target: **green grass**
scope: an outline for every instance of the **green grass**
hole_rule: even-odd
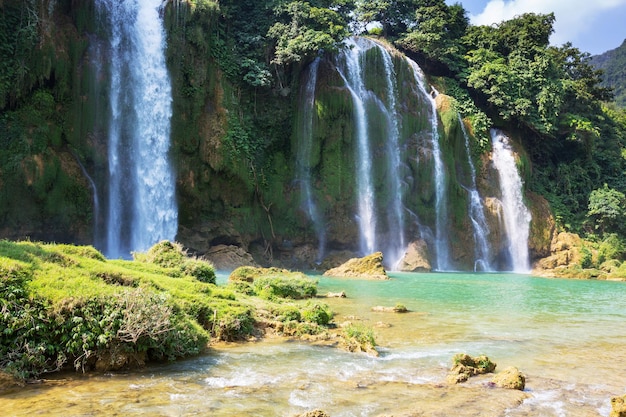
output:
[[[246,339],[260,334],[260,329],[268,327],[266,323],[284,323],[275,329],[289,335],[317,334],[332,320],[332,313],[327,305],[296,300],[313,297],[317,292],[316,282],[299,273],[274,269],[256,271],[251,283],[247,278],[231,280],[226,286],[216,286],[213,265],[201,259],[190,258],[178,244],[163,241],[144,254],[134,254],[135,260],[108,260],[93,247],[4,241],[0,242],[0,312],[0,369],[22,379],[34,378],[42,373],[66,368],[73,365],[77,370],[109,369],[121,355],[126,355],[119,366],[129,367],[147,360],[171,360],[201,353],[212,339],[231,341]]]

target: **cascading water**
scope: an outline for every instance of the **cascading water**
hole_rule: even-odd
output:
[[[412,60],[407,57],[406,59],[413,71],[417,86],[422,94],[431,104],[430,115],[432,138],[432,144],[434,163],[435,191],[436,226],[435,237],[436,263],[437,263],[436,270],[442,271],[451,270],[446,218],[447,218],[447,192],[445,172],[439,141],[438,119],[435,99],[428,92],[426,88],[424,75],[420,67]]]
[[[507,137],[499,131],[494,129],[491,133],[493,150],[492,157],[493,163],[499,175],[501,194],[502,211],[512,269],[514,272],[525,273],[530,270],[528,244],[531,215],[523,200],[523,184],[516,165],[514,154]]]
[[[406,248],[404,229],[404,212],[402,200],[403,193],[401,187],[400,170],[401,166],[399,142],[400,136],[400,119],[397,113],[397,94],[396,75],[390,53],[382,45],[376,44],[382,54],[386,77],[387,100],[385,112],[388,125],[386,147],[388,174],[391,196],[390,207],[387,211],[389,236],[384,253],[393,269],[400,261]]]
[[[471,152],[469,138],[463,122],[459,115],[459,121],[465,142],[465,148],[467,153],[471,176],[468,190],[469,196],[469,214],[474,233],[475,249],[475,254],[474,271],[492,272],[493,268],[489,260],[489,256],[490,252],[487,238],[489,231],[484,213],[482,201],[477,189],[476,180],[476,172],[474,164],[471,157]]]
[[[309,68],[307,81],[304,87],[303,102],[303,128],[301,134],[301,141],[299,145],[296,165],[297,175],[302,188],[302,205],[313,225],[318,241],[318,250],[317,261],[323,260],[326,244],[326,236],[325,227],[317,206],[313,198],[313,193],[311,183],[311,173],[310,162],[312,149],[313,135],[313,121],[317,76],[320,59],[316,58],[310,65]]]
[[[128,257],[132,251],[143,251],[162,239],[174,239],[177,231],[178,216],[175,193],[175,177],[168,156],[170,144],[171,86],[165,60],[165,35],[161,17],[162,0],[96,0],[99,13],[106,18],[109,33],[110,93],[109,102],[111,114],[108,139],[109,189],[106,254],[110,257]]]
[[[345,72],[341,65],[337,68],[353,98],[356,136],[358,144],[357,149],[357,187],[358,209],[358,219],[360,234],[360,250],[362,254],[368,254],[374,252],[376,245],[376,221],[374,209],[374,189],[372,183],[372,162],[365,101],[371,94],[365,87],[363,78],[364,70],[364,53],[373,46],[373,42],[364,40],[360,38],[351,38],[346,41],[347,47],[342,55],[345,59]]]

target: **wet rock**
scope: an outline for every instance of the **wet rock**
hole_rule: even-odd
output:
[[[461,353],[463,354],[456,354],[453,358],[453,365],[446,379],[447,383],[454,384],[467,381],[472,376],[494,372],[497,365],[490,360],[487,356],[483,355],[476,357],[472,357],[467,354]]]
[[[612,410],[608,417],[626,417],[626,395],[611,398],[611,402]]]
[[[240,247],[232,245],[218,245],[210,248],[203,256],[210,261],[214,266],[216,270],[233,270],[242,266],[258,266],[250,254]]]
[[[497,387],[509,389],[524,390],[525,386],[525,376],[521,373],[519,369],[515,367],[509,367],[495,375],[492,381]]]
[[[424,240],[418,240],[410,243],[403,257],[398,265],[398,270],[406,272],[431,272],[432,267],[429,261],[429,254],[427,245]]]
[[[380,306],[375,306],[371,308],[371,311],[376,312],[387,312],[400,313],[404,313],[408,312],[408,309],[403,305],[399,304],[397,305],[392,307]]]
[[[115,371],[125,369],[142,367],[145,366],[146,358],[145,352],[139,353],[116,352],[110,351],[112,352],[105,352],[99,355],[96,361],[95,366],[96,370],[101,372],[108,371]]]
[[[383,265],[383,256],[381,252],[377,252],[362,258],[353,258],[338,267],[330,269],[324,273],[324,276],[345,277],[371,278],[374,279],[389,279]]]
[[[326,295],[327,298],[346,298],[346,294],[345,291],[340,291],[342,292],[328,292]]]

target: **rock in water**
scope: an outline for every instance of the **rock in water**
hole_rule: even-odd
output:
[[[370,278],[377,279],[389,279],[386,271],[383,266],[383,256],[381,252],[376,252],[362,258],[353,258],[338,267],[327,270],[323,276],[346,277]]]
[[[429,261],[428,250],[427,243],[423,240],[418,240],[410,243],[403,257],[398,264],[398,270],[406,272],[431,272],[432,267]]]
[[[514,367],[508,367],[501,372],[495,375],[492,381],[497,387],[509,389],[524,390],[525,386],[525,376],[520,372],[518,368]]]
[[[626,417],[626,395],[619,397],[613,397],[611,400],[612,410],[609,417]]]

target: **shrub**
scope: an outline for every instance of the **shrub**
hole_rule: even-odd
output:
[[[623,259],[625,248],[624,243],[617,234],[607,234],[604,239],[600,244],[598,250],[598,256],[599,258],[598,263],[602,263],[608,260],[619,260]]]
[[[314,303],[308,302],[301,312],[302,319],[320,325],[326,325],[333,319],[333,314],[328,305],[321,303]]]
[[[182,266],[185,255],[181,245],[177,243],[173,243],[169,241],[162,241],[152,246],[146,253],[133,253],[133,258],[136,260],[141,262],[154,264],[166,268],[179,268]]]
[[[375,351],[376,342],[373,330],[362,324],[350,324],[343,328],[343,337],[344,339],[343,344],[345,349],[351,352],[370,352]]]
[[[216,284],[216,277],[214,268],[212,264],[207,261],[202,260],[198,259],[185,259],[182,265],[182,272],[187,275],[193,276],[195,278],[199,281],[207,283]]]
[[[310,298],[316,295],[317,291],[317,281],[305,277],[299,278],[280,276],[264,276],[254,280],[254,286],[259,296],[267,299],[271,299],[276,297],[281,298],[299,299]]]

